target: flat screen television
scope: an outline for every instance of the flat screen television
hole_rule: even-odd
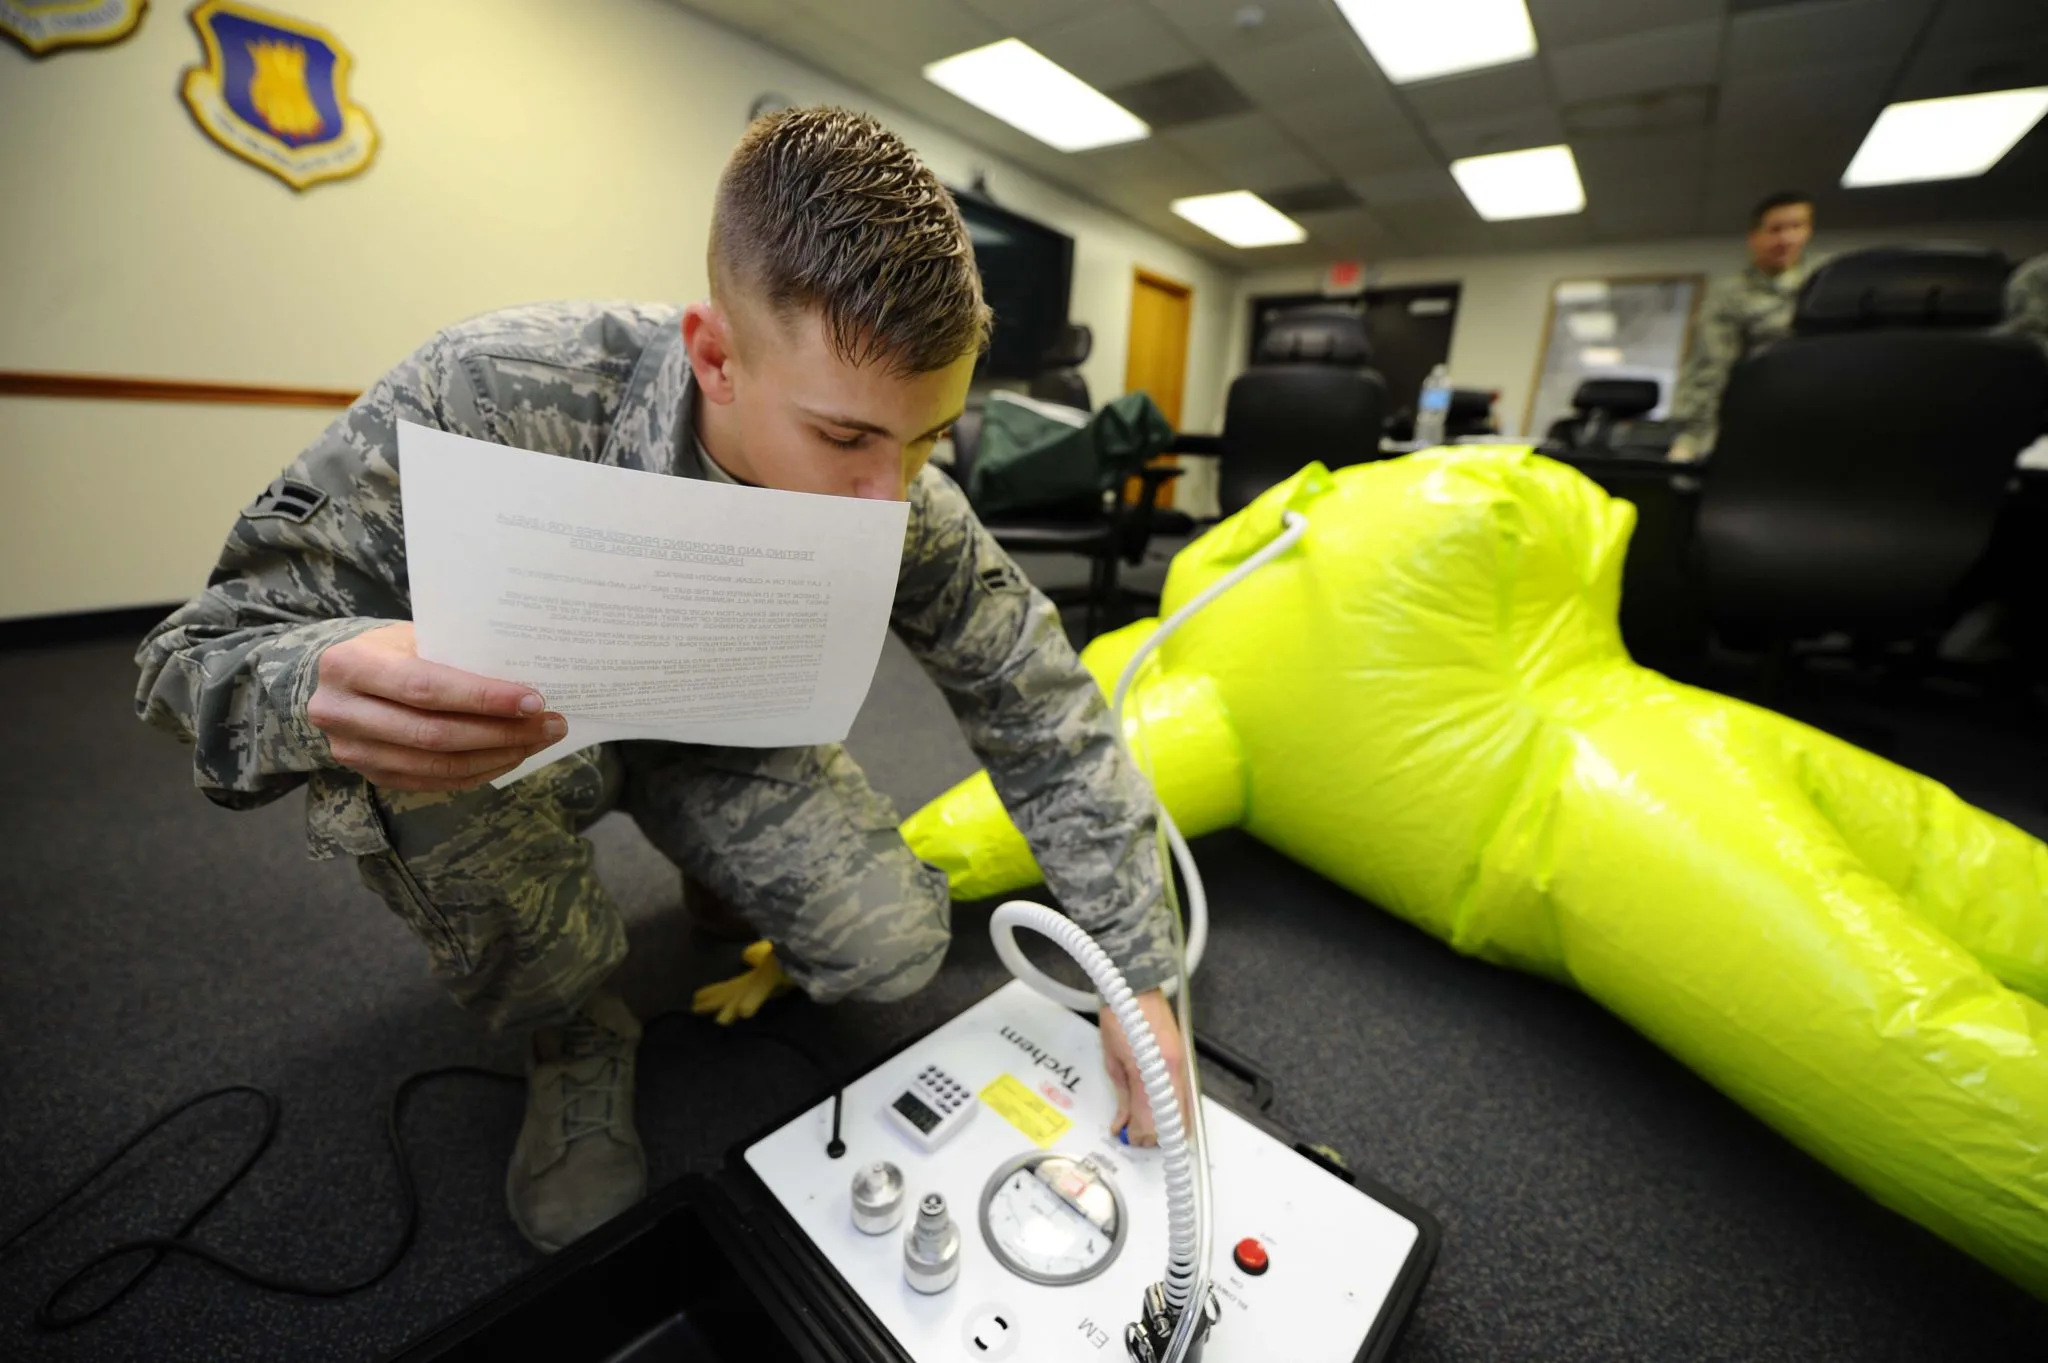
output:
[[[1038,372],[1042,355],[1057,341],[1067,320],[1071,283],[1073,238],[963,191],[953,193],[970,236],[985,295],[995,317],[990,350],[979,372],[989,377],[1027,378]]]

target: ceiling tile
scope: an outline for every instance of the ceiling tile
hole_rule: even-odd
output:
[[[1738,14],[1730,21],[1728,43],[1730,70],[1797,74],[1814,65],[1838,65],[1862,61],[1897,64],[1925,21],[1933,0],[1812,0],[1802,4]]]
[[[1712,118],[1717,92],[1707,86],[1687,86],[1666,90],[1567,104],[1562,111],[1565,127],[1573,136],[1705,128]]]
[[[1104,93],[1156,130],[1179,126],[1249,111],[1255,105],[1219,68],[1205,63],[1168,72],[1136,83],[1112,87]]]
[[[1085,16],[1048,27],[1032,36],[1031,45],[1050,59],[1100,90],[1136,82],[1199,63],[1200,57],[1165,21],[1138,0],[1109,0]]]
[[[1362,87],[1384,92],[1387,84],[1356,42],[1333,42],[1323,35],[1305,34],[1298,37],[1215,58],[1216,63],[1242,89],[1266,105],[1298,102],[1328,95],[1342,95]]]
[[[2038,41],[1992,40],[1925,47],[1914,54],[1891,97],[1901,101],[2048,84],[2048,33]],[[2048,16],[2048,0],[2044,0],[2043,13]]]
[[[1714,130],[1708,163],[1716,169],[1716,185],[1738,177],[1747,191],[1759,194],[1800,185],[1812,190],[1837,182],[1865,131],[1851,123],[1839,123],[1823,135],[1813,132],[1797,138],[1787,138],[1767,127],[1724,127]]]
[[[805,18],[764,31],[761,36],[776,47],[828,72],[869,90],[917,72],[916,66],[826,22]],[[767,17],[775,12],[766,10],[757,22],[776,22]]]
[[[1600,42],[1635,32],[1722,18],[1728,8],[1723,0],[1526,0],[1541,48]]]
[[[1267,191],[1261,195],[1269,204],[1283,213],[1298,218],[1303,214],[1322,213],[1360,207],[1363,203],[1357,192],[1342,180],[1330,180]]]
[[[1427,122],[1466,120],[1501,115],[1549,103],[1552,97],[1545,74],[1538,60],[1533,59],[1395,88]]]
[[[1585,170],[1584,177],[1588,203],[1587,215],[1594,228],[1608,235],[1633,227],[1645,235],[1669,234],[1689,228],[1696,222],[1706,186],[1707,170],[1703,160],[1676,163],[1660,171],[1618,174],[1610,170]]]
[[[1551,49],[1547,55],[1559,100],[1569,103],[1714,82],[1720,57],[1721,21],[1711,20],[1653,30],[1606,41]]]
[[[1552,249],[1585,244],[1592,239],[1591,226],[1585,214],[1478,224],[1477,246],[1467,248],[1490,252],[1510,252]],[[1499,382],[1497,376],[1490,381]]]
[[[1481,225],[1481,220],[1460,194],[1452,198],[1441,198],[1379,207],[1374,210],[1391,228],[1415,245],[1426,248],[1430,240]]]
[[[1947,0],[1928,34],[1926,45],[1931,48],[1987,42],[2032,43],[2048,41],[2048,6],[2037,0]]]
[[[1636,176],[1654,176],[1680,167],[1703,168],[1709,157],[1713,134],[1703,127],[1668,131],[1607,133],[1572,137],[1570,143],[1583,177],[1605,179]]]
[[[1328,259],[1355,254],[1370,255],[1391,241],[1393,233],[1380,217],[1364,207],[1297,215],[1297,220],[1309,232],[1310,242],[1321,248]]]
[[[803,9],[817,22],[865,41],[867,45],[897,61],[906,71],[916,72],[930,62],[1007,37],[1007,29],[951,0],[859,0],[855,3],[835,3],[831,0],[798,0],[789,8]]]
[[[1725,74],[1715,120],[1721,130],[1769,129],[1788,142],[1811,138],[1822,131],[1852,125],[1861,133],[1878,111],[1896,67],[1891,61],[1855,61],[1802,67],[1794,74],[1731,61]]]
[[[1416,136],[1416,123],[1387,86],[1375,79],[1346,89],[1298,99],[1267,101],[1268,110],[1279,123],[1312,142],[1338,137],[1394,135]]]
[[[1065,156],[1069,179],[1109,193],[1123,186],[1134,187],[1136,202],[1155,202],[1162,205],[1175,198],[1229,187],[1218,173],[1199,164],[1181,148],[1158,136],[1151,139]]]
[[[1243,0],[1153,0],[1154,8],[1177,28],[1186,40],[1212,58],[1221,60],[1310,34],[1357,43],[1351,31],[1329,0],[1264,0],[1252,5]],[[1241,22],[1249,11],[1259,15],[1256,23]]]
[[[1589,206],[1588,223],[1592,236],[1601,241],[1638,241],[1694,235],[1700,231],[1700,198],[1696,184],[1690,194],[1676,193],[1616,198]]]
[[[1160,136],[1186,153],[1193,161],[1228,178],[1234,186],[1255,189],[1289,186],[1323,178],[1325,173],[1276,122],[1262,113],[1249,113],[1166,131]]]
[[[1004,30],[1005,34],[1030,39],[1035,32],[1084,16],[1102,8],[1102,0],[960,0],[966,7]],[[725,0],[725,3],[760,4],[762,0]]]
[[[1434,200],[1451,200],[1464,205],[1463,195],[1447,169],[1432,165],[1426,168],[1353,177],[1348,181],[1370,207],[1379,207],[1419,203]]]
[[[1335,173],[1348,179],[1379,174],[1442,168],[1443,158],[1408,127],[1396,127],[1385,131],[1361,133],[1331,132],[1318,136],[1305,136],[1305,143],[1311,152]]]
[[[1556,111],[1549,106],[1538,106],[1496,116],[1431,124],[1430,131],[1437,145],[1447,157],[1454,159],[1552,145],[1565,141],[1564,127]]]

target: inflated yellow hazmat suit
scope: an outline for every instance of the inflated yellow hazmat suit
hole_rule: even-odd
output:
[[[1875,1197],[2048,1298],[2048,848],[1927,779],[1777,714],[1675,683],[1630,661],[1618,636],[1617,605],[1633,509],[1568,468],[1517,449],[1442,450],[1331,473],[1314,464],[1190,546],[1173,563],[1163,605],[1170,612],[1279,534],[1284,510],[1308,517],[1306,538],[1167,639],[1126,714],[1165,802],[1189,836],[1239,825],[1274,848],[1473,955],[1571,982]],[[981,898],[1035,884],[1038,871],[982,774],[941,797],[904,826],[914,850],[949,871],[960,898]],[[1096,640],[1083,657],[1107,689],[1156,620]]]

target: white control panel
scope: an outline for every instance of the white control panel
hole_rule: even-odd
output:
[[[1125,1325],[1137,1318],[1145,1287],[1164,1277],[1167,1241],[1163,1165],[1159,1152],[1122,1145],[1108,1128],[1116,1110],[1096,1027],[1014,982],[856,1081],[844,1091],[843,1159],[826,1156],[833,1107],[828,1099],[747,1148],[745,1162],[916,1363],[1009,1359],[1021,1363],[1123,1362]],[[1351,1363],[1361,1352],[1421,1234],[1414,1222],[1323,1169],[1213,1100],[1205,1100],[1213,1206],[1213,1282],[1223,1312],[1204,1353],[1205,1363]],[[934,1191],[943,1196],[960,1233],[958,1281],[930,1296],[912,1290],[904,1276],[904,1230],[877,1236],[859,1232],[850,1217],[853,1173],[876,1160],[901,1168],[910,1207]],[[890,1114],[897,1097],[927,1081],[932,1066],[986,1109],[930,1150]],[[1007,1266],[988,1242],[997,1235],[1015,1263],[1036,1264],[1034,1234],[1059,1253],[1081,1254],[1075,1269],[1060,1257],[1038,1282]],[[1067,1158],[1040,1165],[1039,1188],[1017,1180],[1018,1162],[1042,1152]],[[1088,1241],[1097,1230],[1119,1239],[1113,1256]],[[1116,1190],[1114,1208],[1097,1174]]]

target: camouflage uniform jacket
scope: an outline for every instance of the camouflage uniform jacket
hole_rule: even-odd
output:
[[[1752,264],[1736,275],[1715,282],[1707,291],[1696,324],[1689,354],[1669,412],[1701,450],[1711,449],[1716,431],[1719,405],[1735,364],[1764,344],[1790,335],[1797,293],[1809,273],[1804,261],[1773,277]]]
[[[2021,262],[2009,276],[2005,296],[2005,320],[1998,330],[2002,333],[2030,338],[2048,349],[2048,253]]]
[[[707,477],[693,434],[695,390],[679,335],[680,311],[667,306],[560,303],[506,309],[444,330],[360,397],[237,520],[205,591],[155,628],[139,648],[138,714],[195,746],[195,784],[228,808],[254,808],[306,783],[312,855],[375,854],[388,846],[364,779],[337,764],[306,712],[326,646],[410,615],[395,428],[399,419],[528,450],[680,477]],[[943,472],[927,467],[915,481],[891,625],[939,686],[1044,868],[1051,888],[1142,991],[1172,974],[1149,789],[1118,747],[1104,698],[1069,646],[1054,607],[1025,581]]]

